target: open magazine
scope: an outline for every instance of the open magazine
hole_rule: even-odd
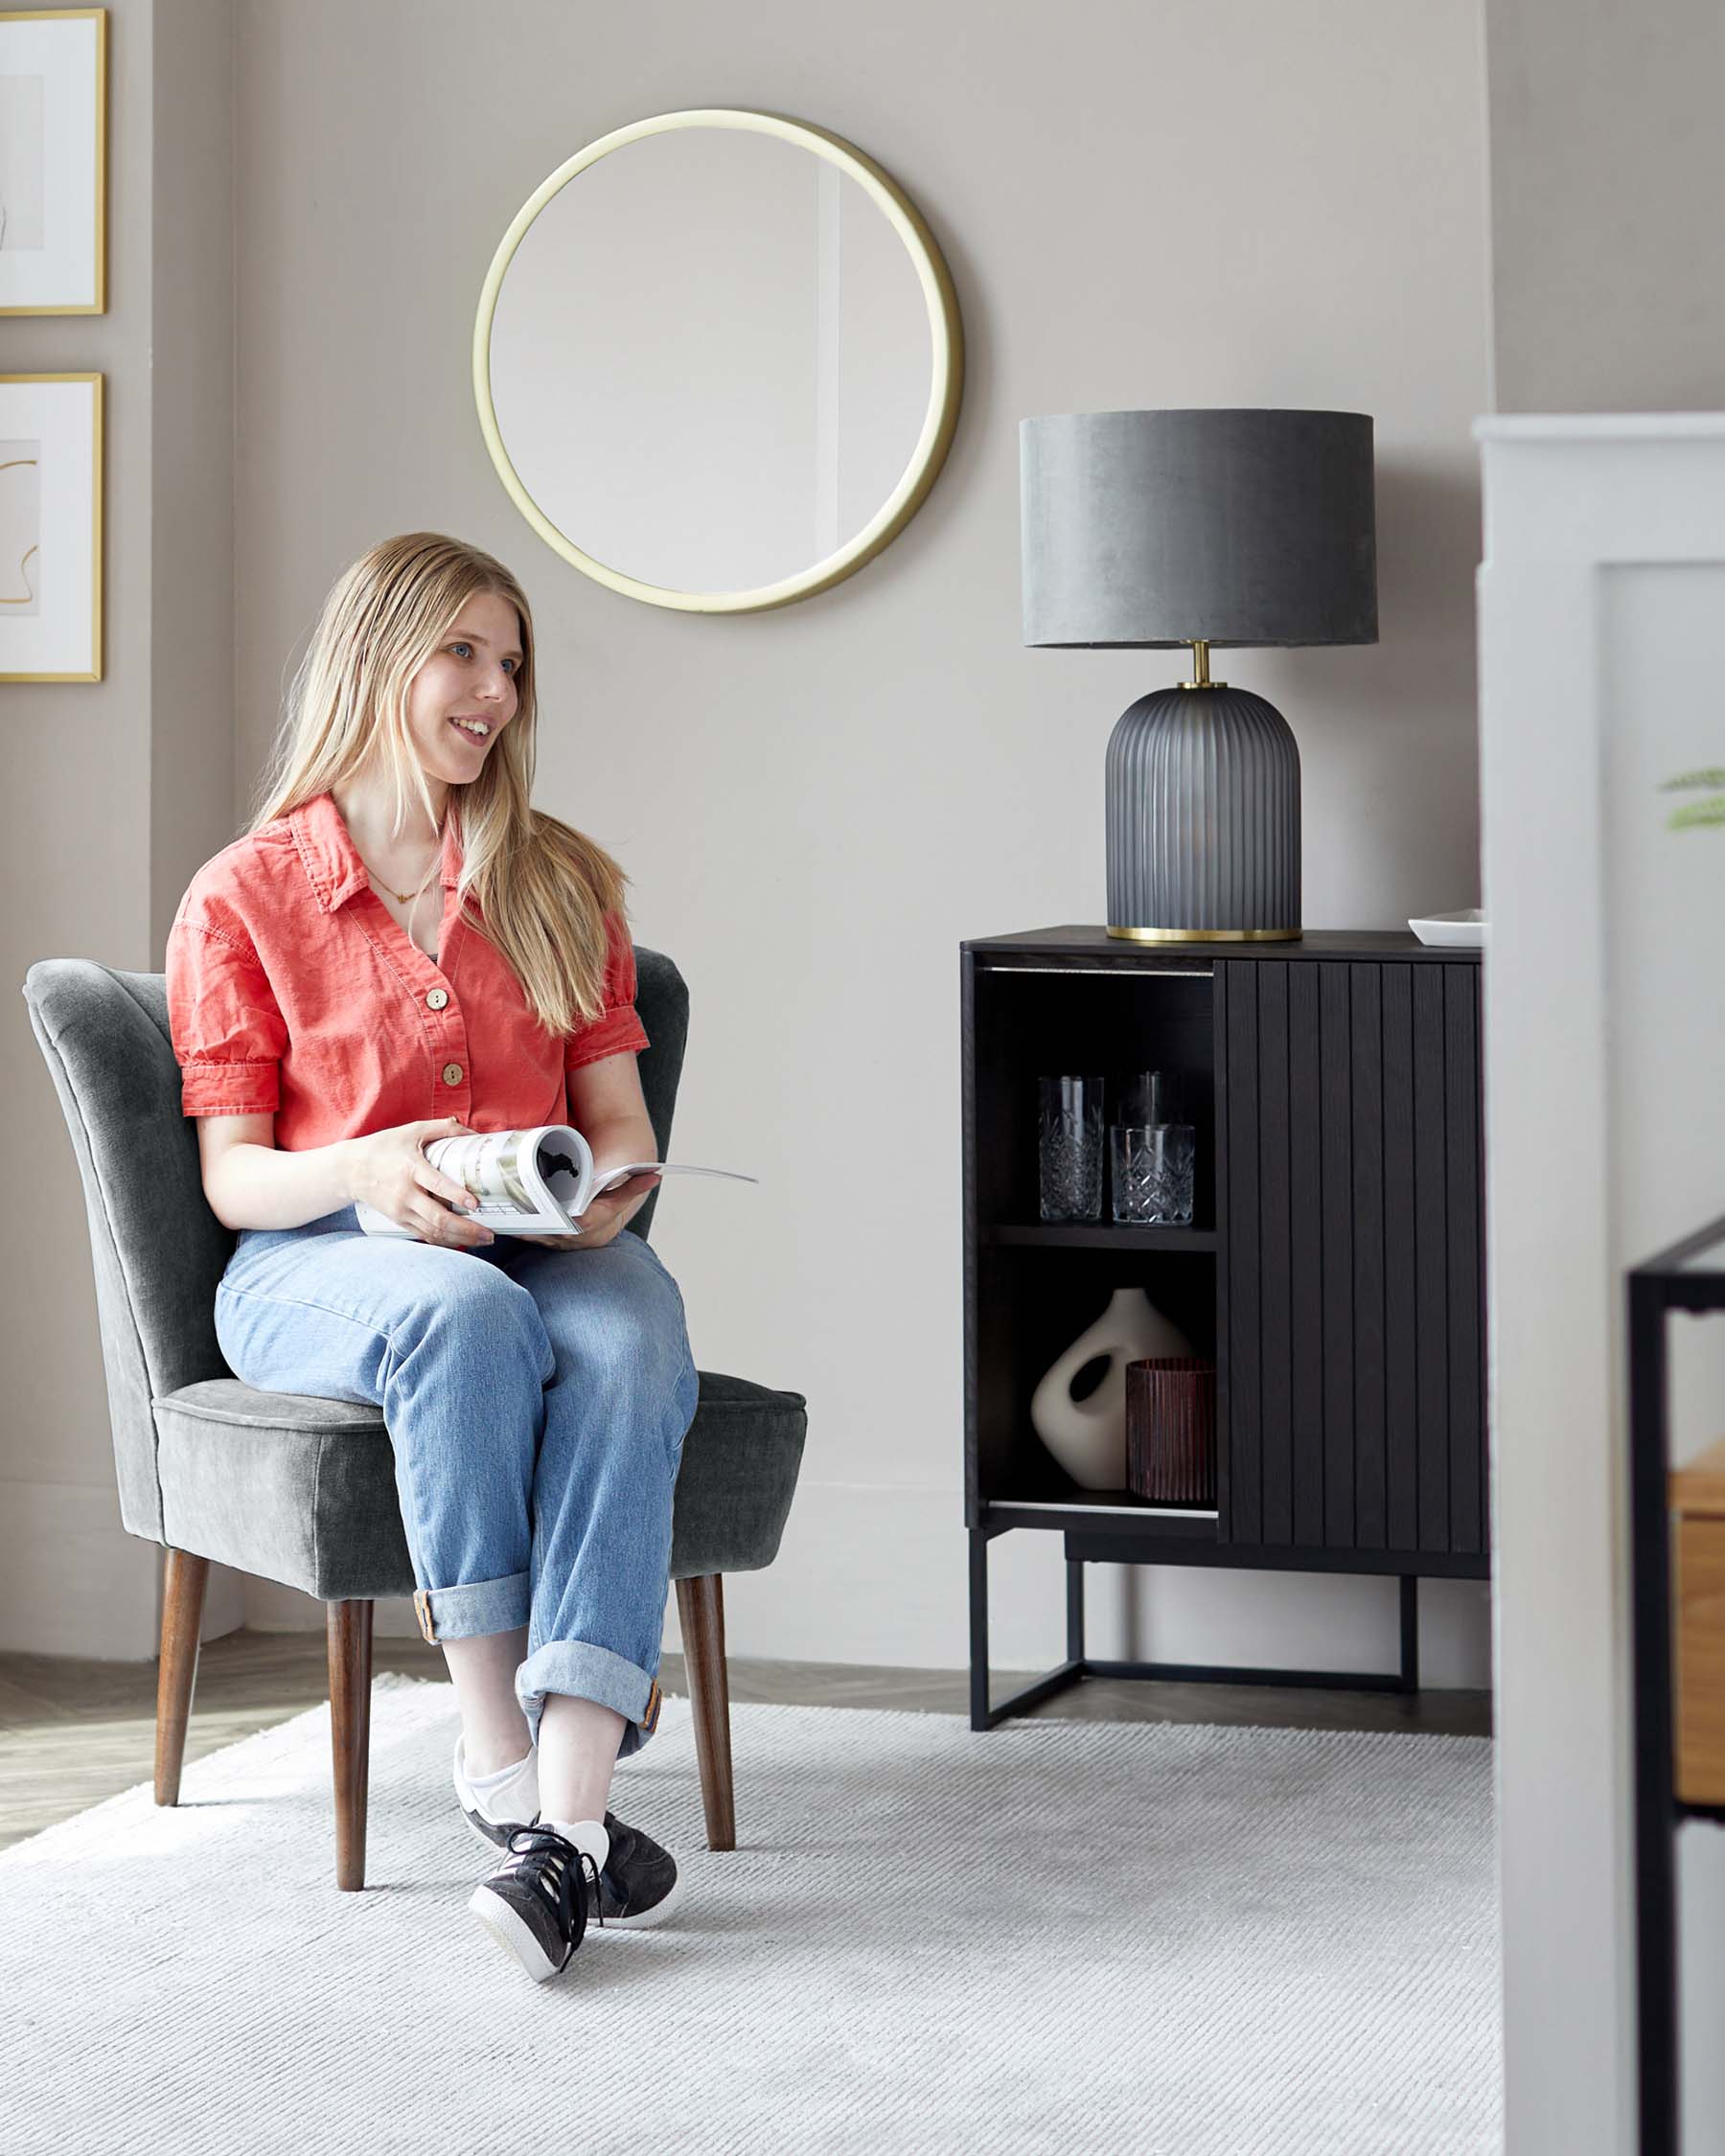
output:
[[[594,1197],[641,1173],[684,1173],[756,1181],[760,1179],[734,1171],[653,1161],[615,1165],[600,1173],[585,1136],[571,1126],[558,1125],[487,1133],[464,1133],[431,1140],[424,1148],[426,1159],[465,1186],[480,1201],[476,1207],[452,1207],[500,1235],[570,1234]],[[356,1201],[356,1223],[368,1235],[424,1240],[363,1201]]]

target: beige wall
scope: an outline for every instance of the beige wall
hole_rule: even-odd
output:
[[[1725,87],[1725,12],[1716,0],[1662,0],[1654,9],[1626,6],[1620,0],[1487,0],[1496,409],[1506,413],[1715,410],[1725,401],[1725,138],[1719,109]]]
[[[233,12],[228,0],[155,0],[157,140],[153,163],[154,224],[152,553],[153,596],[150,687],[151,776],[150,965],[158,968],[168,928],[194,870],[233,836],[234,764],[233,498],[234,367]]]
[[[1471,421],[1485,403],[1486,275],[1480,30],[1473,6],[1387,11],[1369,0],[1089,5],[1056,36],[1042,5],[946,10],[897,0],[841,16],[772,0],[741,13],[675,0],[641,11],[519,4],[485,21],[448,1],[365,8],[244,7],[239,66],[238,781],[258,770],[286,677],[330,578],[375,539],[421,524],[455,530],[509,560],[529,585],[541,638],[540,799],[611,845],[632,872],[637,938],[677,956],[694,1002],[675,1150],[761,1175],[759,1190],[690,1185],[661,1203],[655,1238],[684,1286],[698,1359],[810,1394],[804,1479],[779,1564],[729,1590],[736,1651],[955,1665],[963,1660],[957,973],[960,938],[1103,912],[1102,748],[1122,706],[1174,672],[1171,655],[1024,652],[1019,640],[1017,421],[1023,413],[1122,404],[1307,403],[1371,410],[1379,422],[1383,640],[1375,649],[1230,655],[1230,672],[1283,706],[1304,751],[1308,922],[1377,928],[1478,899],[1472,586],[1479,515]],[[697,619],[618,599],[567,568],[520,521],[488,464],[472,409],[468,349],[479,286],[501,231],[541,177],[585,142],[641,114],[703,103],[756,104],[830,126],[879,158],[927,213],[954,268],[971,348],[966,401],[950,464],[908,533],[861,575],[815,600],[754,618]],[[1395,1659],[1394,1593],[1389,1582],[1222,1576],[1099,1585],[1097,1640],[1134,1629],[1159,1653],[1386,1667]],[[1057,1658],[1061,1584],[1055,1548],[997,1547],[996,1643],[1002,1662]],[[1427,1589],[1433,1675],[1484,1683],[1488,1650],[1483,1588]],[[255,1593],[256,1618],[288,1617],[293,1598]]]
[[[151,549],[152,7],[122,0],[110,10],[108,311],[104,316],[9,318],[0,328],[6,372],[100,370],[105,375],[105,678],[98,684],[11,684],[0,691],[10,768],[0,800],[8,888],[0,922],[11,991],[0,1035],[7,1098],[42,1141],[11,1147],[10,1211],[30,1229],[5,1241],[0,1303],[8,1410],[0,1468],[0,1598],[7,1646],[100,1650],[119,1635],[150,1640],[155,1564],[148,1548],[120,1530],[87,1236],[71,1146],[20,993],[27,967],[42,955],[86,956],[131,969],[150,964],[149,800]],[[88,1583],[77,1596],[65,1592],[68,1577]]]
[[[238,8],[233,114],[238,402],[234,409],[232,795],[220,831],[202,792],[175,835],[127,828],[131,881],[80,941],[77,872],[34,829],[78,798],[59,749],[22,795],[37,906],[15,958],[77,948],[159,965],[163,906],[239,821],[317,603],[338,569],[384,535],[426,525],[464,534],[518,567],[537,608],[543,701],[539,798],[612,846],[632,874],[636,938],[677,956],[694,1001],[675,1151],[761,1175],[758,1190],[690,1184],[660,1205],[655,1239],[683,1284],[699,1361],[807,1391],[812,1419],[801,1490],[778,1565],[730,1587],[733,1651],[947,1665],[963,1662],[957,951],[962,937],[1103,914],[1102,749],[1120,708],[1174,673],[1170,654],[1025,653],[1019,640],[1017,420],[1025,413],[1118,405],[1241,402],[1364,408],[1378,418],[1382,641],[1372,649],[1230,654],[1230,673],[1285,709],[1303,749],[1308,924],[1369,929],[1478,899],[1472,573],[1480,549],[1473,421],[1487,394],[1482,37],[1475,5],[1393,11],[1358,0],[1288,11],[1269,0],[1094,1],[1058,37],[1029,0],[977,11],[891,0],[841,18],[774,0],[739,13],[675,0],[636,12],[526,3],[487,18],[448,1]],[[522,199],[575,147],[632,117],[705,102],[758,105],[830,126],[884,162],[929,216],[954,270],[970,346],[965,404],[948,468],[908,533],[860,576],[770,615],[702,620],[620,600],[569,569],[518,517],[483,453],[468,372],[473,307],[495,242]],[[1366,1669],[1394,1662],[1394,1590],[1385,1581],[1226,1574],[1098,1580],[1092,1650]],[[84,1389],[42,1379],[32,1458],[76,1453],[93,1486],[104,1474],[83,1226],[69,1217],[16,1324],[18,1342],[65,1337]],[[139,785],[227,752],[194,718],[170,719],[174,662],[166,644],[117,640],[109,683],[34,700],[62,731],[79,698],[127,724]],[[1059,1654],[1059,1553],[1022,1535],[996,1545],[996,1660],[1024,1667]],[[1425,1588],[1429,1676],[1480,1684],[1489,1664],[1485,1589],[1453,1582]],[[207,506],[162,517],[153,582],[182,590],[180,537],[202,538],[213,635],[223,634],[218,398]],[[115,631],[150,569],[147,495],[130,544],[109,542]],[[38,1205],[76,1197],[59,1133],[34,1166]],[[254,1585],[253,1622],[318,1622],[302,1597]],[[8,1040],[41,1114],[52,1107],[27,1038]],[[104,815],[128,814],[108,757],[92,756]],[[213,365],[189,292],[186,351]],[[208,326],[226,336],[221,280],[213,276]]]
[[[192,873],[235,834],[234,447],[235,403],[233,84],[236,43],[232,0],[154,0],[155,109],[152,396],[152,631],[150,684],[150,968],[160,969],[167,931]],[[243,1622],[246,1579],[223,1566],[211,1566],[201,1636],[217,1637]]]
[[[231,154],[233,21],[226,0],[118,0],[109,14],[108,311],[103,315],[5,321],[5,371],[100,370],[105,378],[104,679],[95,684],[11,684],[3,691],[10,781],[0,797],[8,888],[0,924],[12,997],[0,1028],[0,1062],[19,1123],[41,1139],[11,1148],[12,1208],[32,1226],[0,1257],[0,1324],[9,1414],[0,1455],[0,1642],[11,1648],[147,1656],[155,1651],[158,1556],[120,1527],[83,1202],[63,1120],[19,991],[34,959],[72,955],[135,971],[159,969],[165,929],[190,872],[231,834],[233,777]],[[242,1600],[231,1579],[213,1589],[208,1630],[237,1621]]]

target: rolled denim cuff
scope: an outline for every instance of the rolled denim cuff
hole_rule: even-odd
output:
[[[545,1695],[556,1692],[592,1700],[623,1715],[627,1723],[616,1756],[627,1757],[642,1746],[656,1728],[662,1694],[656,1676],[607,1648],[584,1640],[547,1640],[518,1666],[515,1680],[517,1696],[536,1744]]]
[[[508,1631],[528,1626],[531,1603],[530,1574],[525,1571],[494,1579],[414,1592],[413,1600],[423,1637],[432,1642]]]

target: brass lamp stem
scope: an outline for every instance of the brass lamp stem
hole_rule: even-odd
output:
[[[1190,640],[1193,654],[1194,672],[1193,678],[1180,681],[1179,686],[1184,689],[1219,688],[1228,686],[1228,682],[1212,680],[1208,669],[1208,641],[1202,639]]]

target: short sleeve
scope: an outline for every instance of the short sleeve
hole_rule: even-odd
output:
[[[171,1040],[182,1072],[182,1113],[188,1115],[275,1112],[280,1104],[280,1068],[288,1035],[267,976],[242,922],[225,911],[221,922],[184,905],[167,937],[166,984]]]
[[[633,946],[626,921],[618,910],[606,914],[609,949],[603,994],[605,1008],[596,1019],[580,1024],[564,1037],[564,1066],[565,1073],[612,1054],[644,1049],[651,1044],[634,1006],[637,982]]]

